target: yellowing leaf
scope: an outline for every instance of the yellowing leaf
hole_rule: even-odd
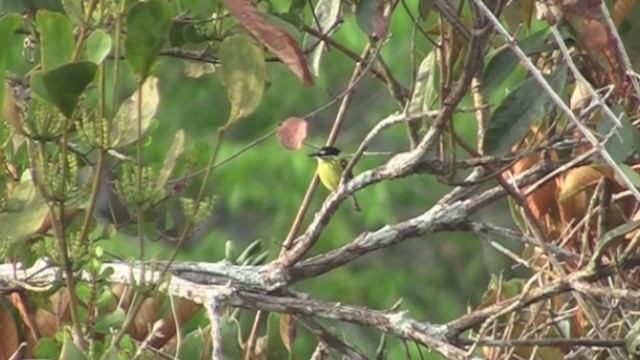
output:
[[[165,156],[163,167],[158,175],[156,182],[156,193],[162,190],[170,176],[173,172],[177,160],[184,150],[185,135],[183,130],[180,130],[175,134],[173,142],[170,148]]]
[[[224,39],[220,47],[219,54],[222,70],[222,77],[227,89],[228,96],[231,106],[230,114],[228,119],[227,124],[231,124],[242,118],[247,116],[254,112],[261,100],[263,93],[265,82],[267,78],[266,65],[262,50],[246,36],[238,35],[233,35]]]
[[[292,316],[288,314],[282,314],[280,321],[280,336],[283,344],[289,353],[291,353],[293,344],[295,340],[297,332],[295,323]]]
[[[124,101],[115,117],[115,120],[111,130],[111,137],[114,147],[121,147],[132,143],[137,140],[138,133],[137,132],[139,95],[140,91],[142,95],[141,108],[141,112],[142,134],[144,135],[150,127],[152,123],[159,104],[159,94],[157,86],[157,78],[149,76],[140,89],[135,92],[131,97]]]
[[[436,51],[433,49],[421,63],[416,76],[414,90],[408,106],[408,112],[412,115],[423,113],[432,109],[434,103],[438,96],[439,84],[439,75],[438,71]]]

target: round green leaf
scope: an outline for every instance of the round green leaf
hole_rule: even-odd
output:
[[[87,86],[92,81],[97,70],[97,65],[89,61],[81,61],[77,62],[65,64],[43,74],[42,78],[45,87],[54,104],[58,107],[63,115],[70,117],[75,109],[80,96]]]
[[[105,59],[110,52],[112,48],[112,39],[108,33],[101,29],[97,29],[91,33],[85,42],[85,50],[86,58],[90,61],[99,64]]]
[[[137,74],[144,78],[148,76],[152,65],[158,56],[165,42],[172,21],[170,6],[163,0],[152,0],[145,2],[139,2],[132,6],[126,16],[127,32],[125,44],[126,59]]]

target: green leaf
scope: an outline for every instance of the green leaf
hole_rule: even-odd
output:
[[[38,70],[33,72],[30,78],[30,88],[34,94],[38,96],[39,98],[47,101],[53,103],[53,100],[49,94],[48,90],[44,84],[43,76],[46,72],[42,70]]]
[[[222,70],[222,79],[227,88],[228,97],[231,105],[230,113],[227,124],[231,124],[242,118],[247,116],[254,112],[261,100],[263,93],[265,82],[267,78],[266,65],[263,52],[257,45],[246,36],[238,35],[233,35],[224,39],[220,47],[219,54]]]
[[[519,60],[517,56],[510,47],[506,46],[496,52],[494,56],[489,61],[485,69],[483,76],[483,83],[484,89],[487,94],[491,94],[511,75],[518,64]],[[544,43],[546,32],[546,28],[533,34],[519,43],[519,46],[525,54],[529,55],[541,52],[545,50],[549,47]]]
[[[47,217],[49,210],[47,204],[35,187],[27,169],[23,176],[20,183],[14,190],[8,199],[5,207],[0,215],[0,241],[8,241],[12,244],[26,240],[39,229],[43,221]]]
[[[623,236],[627,234],[640,228],[640,220],[636,220],[634,221],[628,222],[613,229],[607,232],[599,239],[595,250],[592,259],[597,262],[603,255],[606,250],[614,246],[618,245],[624,240]]]
[[[52,359],[58,358],[61,352],[61,348],[60,344],[51,338],[43,337],[35,344],[33,351],[33,355],[35,358]]]
[[[84,360],[88,358],[78,346],[73,342],[73,337],[67,332],[69,331],[64,331],[64,340],[59,359],[62,360]]]
[[[618,164],[623,173],[632,183],[635,187],[640,188],[640,174],[637,172],[630,166],[626,164],[622,163],[623,164]]]
[[[68,19],[62,14],[49,11],[38,11],[36,15],[36,23],[40,32],[41,50],[41,62],[43,70],[50,70],[70,61],[71,61],[74,49],[74,38],[71,25]]]
[[[118,351],[115,347],[111,346],[110,346],[104,353],[100,358],[100,360],[117,360],[119,359],[118,355]]]
[[[634,133],[635,129],[629,120],[626,114],[622,113],[620,120],[622,127],[614,130],[616,133],[611,136],[605,144],[605,148],[616,163],[622,163],[629,157],[634,145]],[[597,130],[598,134],[604,139],[613,129],[615,125],[609,118],[603,118],[598,125]],[[613,108],[615,113],[619,113],[623,111],[620,106],[618,109]]]
[[[62,4],[67,15],[76,25],[80,25],[84,24],[84,16],[83,11],[82,0],[62,0]]]
[[[362,30],[365,35],[369,36],[374,33],[374,29],[373,22],[374,14],[378,8],[378,0],[362,0],[357,3],[356,14],[355,12],[357,26]]]
[[[114,119],[114,125],[111,129],[111,137],[115,142],[114,147],[120,147],[125,146],[134,142],[138,139],[138,132],[137,128],[138,118],[138,113],[139,93],[142,92],[141,113],[141,120],[140,118],[143,136],[151,128],[159,103],[159,94],[157,86],[157,78],[153,77],[148,77],[139,91],[137,91],[126,100],[122,104]]]
[[[22,23],[21,15],[15,14],[8,14],[0,18],[0,49],[7,49],[15,34],[16,28],[17,30]],[[0,51],[0,104],[3,104],[5,77],[6,61],[7,51]]]
[[[108,313],[98,319],[93,329],[98,333],[105,334],[109,334],[112,329],[119,329],[122,325],[125,319],[126,315],[125,310],[119,307],[110,313]]]
[[[93,79],[97,70],[97,65],[89,61],[81,61],[77,62],[65,64],[45,73],[42,78],[45,87],[54,104],[57,106],[63,115],[70,117],[75,109],[80,96],[87,86]]]
[[[414,89],[408,107],[408,113],[412,115],[423,113],[432,109],[433,104],[438,97],[439,83],[439,71],[436,59],[436,51],[435,49],[430,52],[420,64],[416,77]]]
[[[112,91],[106,91],[105,98],[107,118],[112,120],[119,110],[123,102],[127,100],[137,89],[137,82],[136,75],[128,63],[124,62],[119,63],[117,75],[115,72],[115,65],[113,61],[102,62],[105,65],[106,73],[104,80],[106,89],[114,89],[114,85],[117,80],[117,94]],[[86,99],[82,102],[89,108],[98,108],[101,96],[100,86],[96,86],[87,91]]]
[[[179,354],[178,358],[183,359],[199,359],[203,358],[202,353],[204,350],[204,344],[205,342],[204,337],[203,330],[198,328],[185,336],[183,340],[179,349]]]
[[[339,29],[340,26],[335,26],[340,15],[341,1],[339,0],[319,0],[317,3],[314,11],[318,21],[314,21],[314,29],[323,34],[329,36]],[[319,76],[321,61],[325,48],[325,42],[311,35],[306,35],[303,48],[306,49],[315,46],[315,47],[309,56],[311,70],[315,76]]]
[[[543,117],[553,109],[554,105],[553,101],[544,91],[535,78],[530,78],[526,80],[504,99],[491,116],[486,130],[483,147],[486,155],[501,155],[509,152],[514,144],[523,138],[535,121]],[[566,66],[562,65],[550,76],[545,76],[551,87],[557,93],[561,92],[566,82]]]
[[[91,297],[91,288],[88,283],[84,282],[81,282],[76,285],[76,294],[79,300],[83,302],[84,304],[88,304]]]
[[[625,335],[625,341],[626,349],[629,354],[637,354],[640,347],[640,320],[637,320],[629,331],[627,335]]]
[[[127,15],[126,20],[127,28],[126,26],[127,35],[125,41],[125,45],[126,59],[136,73],[144,79],[148,76],[152,66],[163,47],[171,24],[171,10],[170,5],[163,0],[152,0],[145,2],[139,2],[132,6]]]
[[[86,58],[90,61],[96,64],[100,64],[107,56],[110,52],[112,48],[112,38],[108,33],[101,29],[97,29],[91,33],[85,42],[85,50]]]
[[[177,160],[184,151],[185,135],[183,130],[180,130],[175,134],[173,142],[170,148],[165,156],[163,166],[158,175],[156,182],[156,186],[155,191],[158,192],[162,190],[172,173],[176,165]]]

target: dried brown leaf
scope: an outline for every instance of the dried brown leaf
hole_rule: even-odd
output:
[[[19,332],[17,328],[18,324],[17,325],[9,310],[4,306],[0,305],[0,328],[2,331],[2,339],[0,342],[0,359],[10,359],[12,355],[17,349],[20,342],[18,336]]]
[[[289,353],[293,352],[292,351],[293,344],[295,341],[297,333],[296,326],[292,316],[289,314],[282,314],[280,320],[280,336],[283,344]]]

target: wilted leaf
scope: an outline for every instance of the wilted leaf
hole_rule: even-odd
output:
[[[50,97],[64,116],[70,117],[75,109],[80,96],[87,86],[92,81],[97,69],[97,65],[89,61],[78,61],[80,62],[68,63],[48,71],[44,73],[42,78],[45,87]]]
[[[535,78],[529,78],[508,95],[493,113],[489,121],[485,135],[483,147],[486,155],[501,155],[508,152],[515,143],[524,137],[534,122],[549,113],[553,108],[554,104],[550,97],[546,94]],[[552,88],[556,93],[561,92],[566,82],[566,66],[562,65],[558,67],[552,76],[546,78]]]
[[[237,18],[241,25],[247,29],[298,76],[305,85],[313,85],[313,80],[303,53],[294,38],[284,30],[270,23],[262,16],[259,13],[249,0],[224,0],[231,13]]]
[[[317,23],[314,22],[314,28],[319,32],[328,36],[329,36],[339,29],[339,26],[335,26],[338,19],[341,13],[341,0],[319,0],[316,5],[314,12],[317,18]],[[310,55],[311,69],[315,76],[319,76],[321,60],[325,49],[325,42],[309,34],[305,39],[304,46],[305,49],[315,46]]]
[[[101,29],[96,29],[89,35],[85,42],[85,53],[88,60],[96,64],[100,64],[107,56],[110,52],[112,48],[112,41],[111,37],[108,33]]]
[[[230,124],[238,120],[251,114],[257,107],[261,100],[264,88],[264,84],[267,77],[265,60],[261,49],[248,38],[241,35],[233,35],[225,38],[220,47],[219,54],[222,70],[222,77],[227,89],[228,97],[231,104],[230,114],[227,123]]]
[[[41,50],[41,61],[43,70],[47,71],[59,66],[71,60],[72,58],[75,44],[71,25],[68,20],[63,14],[44,10],[36,12],[36,23],[40,32]]]
[[[297,150],[301,148],[307,135],[307,121],[303,119],[295,117],[291,117],[280,125],[277,131],[277,136],[280,143],[288,150]]]
[[[413,92],[408,107],[408,114],[413,115],[423,113],[431,110],[434,103],[438,97],[439,83],[439,70],[437,64],[436,50],[432,50],[421,63],[417,73]]]
[[[171,175],[175,167],[177,159],[180,157],[184,150],[185,135],[183,130],[178,130],[174,137],[173,143],[168,151],[165,156],[163,166],[159,173],[156,181],[155,190],[156,192],[160,192],[163,188]]]
[[[519,60],[517,56],[510,47],[504,47],[495,53],[495,54],[489,61],[483,75],[483,85],[487,94],[493,94],[498,87],[506,79],[511,75],[518,65]],[[544,41],[546,30],[541,30],[520,41],[518,45],[525,54],[529,55],[544,51],[547,47]]]
[[[153,77],[148,77],[140,90],[136,91],[130,98],[124,101],[115,117],[115,122],[111,129],[111,138],[116,140],[116,147],[121,147],[132,143],[137,140],[137,132],[139,91],[142,91],[142,105],[141,103],[142,112],[141,117],[142,131],[143,136],[151,125],[159,104],[159,92],[157,86],[157,78]]]
[[[292,316],[289,314],[282,314],[280,320],[280,336],[283,343],[288,352],[291,353],[293,344],[295,341],[297,332],[295,323]]]
[[[136,73],[144,79],[149,75],[150,69],[160,52],[165,43],[166,37],[171,24],[171,9],[169,4],[163,0],[150,0],[145,2],[138,2],[133,5],[127,14],[126,21],[126,27],[127,35],[125,39],[125,45],[126,59]]]
[[[591,100],[591,96],[588,90],[586,85],[581,82],[577,82],[571,96],[570,101],[570,107],[572,111],[576,112],[576,113],[585,108],[589,104]]]
[[[558,201],[561,202],[567,201],[572,198],[575,194],[584,190],[589,187],[595,186],[603,176],[602,173],[590,166],[582,166],[568,171],[565,175],[560,188]]]

